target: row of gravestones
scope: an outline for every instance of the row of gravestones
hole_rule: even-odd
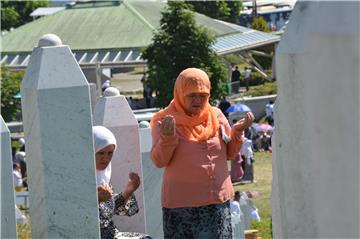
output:
[[[127,182],[129,172],[133,171],[142,176],[142,184],[135,194],[139,204],[139,213],[132,217],[114,217],[114,221],[120,230],[146,233],[156,238],[162,238],[162,212],[160,204],[160,198],[162,171],[154,167],[150,159],[151,135],[149,128],[139,129],[138,124],[124,96],[113,92],[97,101],[93,114],[91,108],[90,87],[68,46],[62,45],[61,40],[54,35],[45,35],[39,42],[38,47],[34,48],[21,88],[24,131],[27,144],[27,160],[29,180],[30,216],[32,238],[100,238],[96,190],[95,167],[92,133],[92,125],[104,125],[113,132],[117,140],[118,147],[113,157],[111,182],[115,191],[121,191]],[[0,192],[1,214],[0,238],[16,238],[16,227],[10,144],[10,133],[3,120],[1,120],[1,188]]]

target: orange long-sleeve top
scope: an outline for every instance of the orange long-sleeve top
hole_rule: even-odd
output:
[[[157,123],[152,129],[152,137],[153,141],[151,153],[152,160],[157,167],[164,168],[162,191],[161,199],[163,207],[168,208],[193,207],[205,206],[212,204],[219,204],[225,202],[233,197],[234,192],[231,180],[228,172],[227,159],[233,159],[238,153],[241,147],[243,141],[243,137],[237,137],[235,133],[231,128],[226,118],[221,111],[217,109],[219,122],[223,127],[226,135],[230,137],[230,142],[226,143],[223,139],[223,134],[220,126],[215,136],[205,141],[196,142],[187,140],[177,132],[174,136],[163,136]]]

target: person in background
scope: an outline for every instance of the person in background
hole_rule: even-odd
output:
[[[263,150],[263,151],[268,152],[272,152],[271,140],[271,136],[268,132],[264,132],[263,136],[262,134],[261,142],[261,146]]]
[[[133,98],[132,97],[131,95],[129,98],[126,98],[129,105],[132,110],[135,110],[136,108],[136,106]]]
[[[251,126],[247,129],[246,129],[244,133],[245,133],[245,137],[253,141],[256,135],[256,131],[254,127],[252,126],[254,125]]]
[[[244,78],[246,89],[246,91],[249,91],[249,83],[251,75],[251,69],[247,67],[245,67],[244,70]]]
[[[152,91],[151,86],[150,88],[149,82],[147,82],[145,74],[144,75],[141,80],[143,87],[143,98],[145,99],[146,103],[146,107],[149,108],[151,107]]]
[[[239,200],[240,202],[240,192],[238,191],[237,190],[234,194],[234,199],[235,200],[231,201],[230,205],[230,209],[231,213],[235,213],[240,216],[242,213],[240,207]]]
[[[245,230],[247,230],[251,228],[251,222],[254,221],[258,221],[258,223],[261,219],[258,210],[255,206],[251,200],[248,196],[246,192],[240,192],[240,198],[239,202],[241,211],[243,212],[244,218]]]
[[[210,80],[205,72],[197,68],[189,68],[182,71],[176,79],[174,89],[174,98],[166,108],[156,113],[150,122],[152,130],[152,140],[151,159],[157,167],[164,168],[161,202],[163,209],[163,227],[165,239],[202,238],[232,238],[232,232],[230,206],[230,201],[233,197],[234,193],[227,166],[227,159],[233,159],[239,152],[243,139],[244,130],[250,125],[254,118],[253,113],[248,113],[246,117],[230,127],[227,119],[219,109],[209,104],[210,90]]]
[[[11,147],[12,153],[12,161],[15,162],[15,155],[17,151],[17,147],[13,146]]]
[[[19,138],[18,143],[19,141],[20,146],[20,150],[18,151],[22,151],[25,152],[25,139],[23,138]]]
[[[107,88],[111,86],[111,84],[110,80],[107,80],[102,84],[101,89],[102,87],[102,92],[104,92]]]
[[[230,204],[230,208],[232,219],[233,236],[232,238],[242,239],[245,238],[244,232],[245,228],[244,214],[243,213],[241,210],[240,205],[240,200],[241,196],[239,191],[236,191],[235,193],[234,200],[232,200]]]
[[[13,179],[14,183],[15,191],[20,192],[23,186],[23,184],[22,177],[19,163],[14,162],[13,165]]]
[[[242,180],[250,180],[253,184],[254,180],[254,157],[252,141],[250,139],[246,138],[244,138],[244,142],[241,149],[242,165],[244,172],[244,174]]]
[[[269,103],[266,104],[265,107],[266,118],[265,119],[268,123],[269,124],[272,126],[274,125],[273,112],[274,103],[273,100],[269,100]]]
[[[228,113],[226,111],[231,105],[229,101],[227,101],[225,96],[222,96],[221,100],[218,106],[218,107],[222,112],[225,116],[226,117],[228,117]]]
[[[19,164],[20,168],[20,170],[22,178],[22,186],[27,188],[28,187],[27,180],[27,174],[26,157],[26,153],[22,151],[19,151],[15,153],[15,163]]]
[[[102,126],[94,126],[93,131],[96,172],[96,181],[99,205],[99,215],[101,239],[126,238],[152,238],[149,236],[134,232],[120,232],[113,223],[112,219],[113,215],[131,216],[135,215],[139,210],[136,199],[133,193],[137,190],[140,184],[140,180],[139,175],[133,172],[129,173],[129,179],[127,184],[123,191],[119,193],[114,193],[110,184],[111,172],[112,174],[111,166],[111,162],[113,154],[117,146],[115,137],[110,130]]]
[[[235,158],[235,159],[231,161],[231,179],[232,183],[241,182],[242,178],[244,174],[244,170],[242,164],[243,166],[243,159],[241,155],[241,152],[239,152]]]
[[[238,67],[237,65],[233,71],[232,70],[231,81],[231,85],[232,93],[238,93],[240,86],[240,70],[239,72]]]

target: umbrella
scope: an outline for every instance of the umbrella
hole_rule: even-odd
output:
[[[229,107],[226,111],[228,113],[239,112],[241,113],[246,112],[250,112],[251,110],[248,106],[244,104],[238,103],[239,104],[235,104]]]
[[[21,95],[19,91],[17,94],[13,96],[14,98],[19,99],[21,98]]]
[[[256,126],[255,124],[255,128],[254,126],[256,132],[265,132],[272,131],[273,129],[273,127],[271,125],[267,124],[257,124]]]

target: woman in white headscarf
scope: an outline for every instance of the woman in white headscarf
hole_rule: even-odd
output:
[[[22,151],[19,151],[15,153],[15,160],[14,162],[20,165],[21,178],[22,184],[21,186],[26,188],[28,187],[27,180],[27,174],[26,157],[26,153]]]
[[[113,193],[110,183],[111,173],[111,161],[113,153],[116,149],[116,139],[110,130],[102,126],[94,126],[93,131],[96,166],[96,180],[99,204],[100,227],[102,239],[115,238],[152,238],[150,237],[139,233],[129,232],[119,232],[112,220],[112,218],[115,214],[120,215],[132,216],[138,212],[138,206],[135,198],[133,194],[136,191],[140,184],[140,180],[139,175],[133,172],[129,173],[129,180],[127,185],[123,191],[119,193]]]

